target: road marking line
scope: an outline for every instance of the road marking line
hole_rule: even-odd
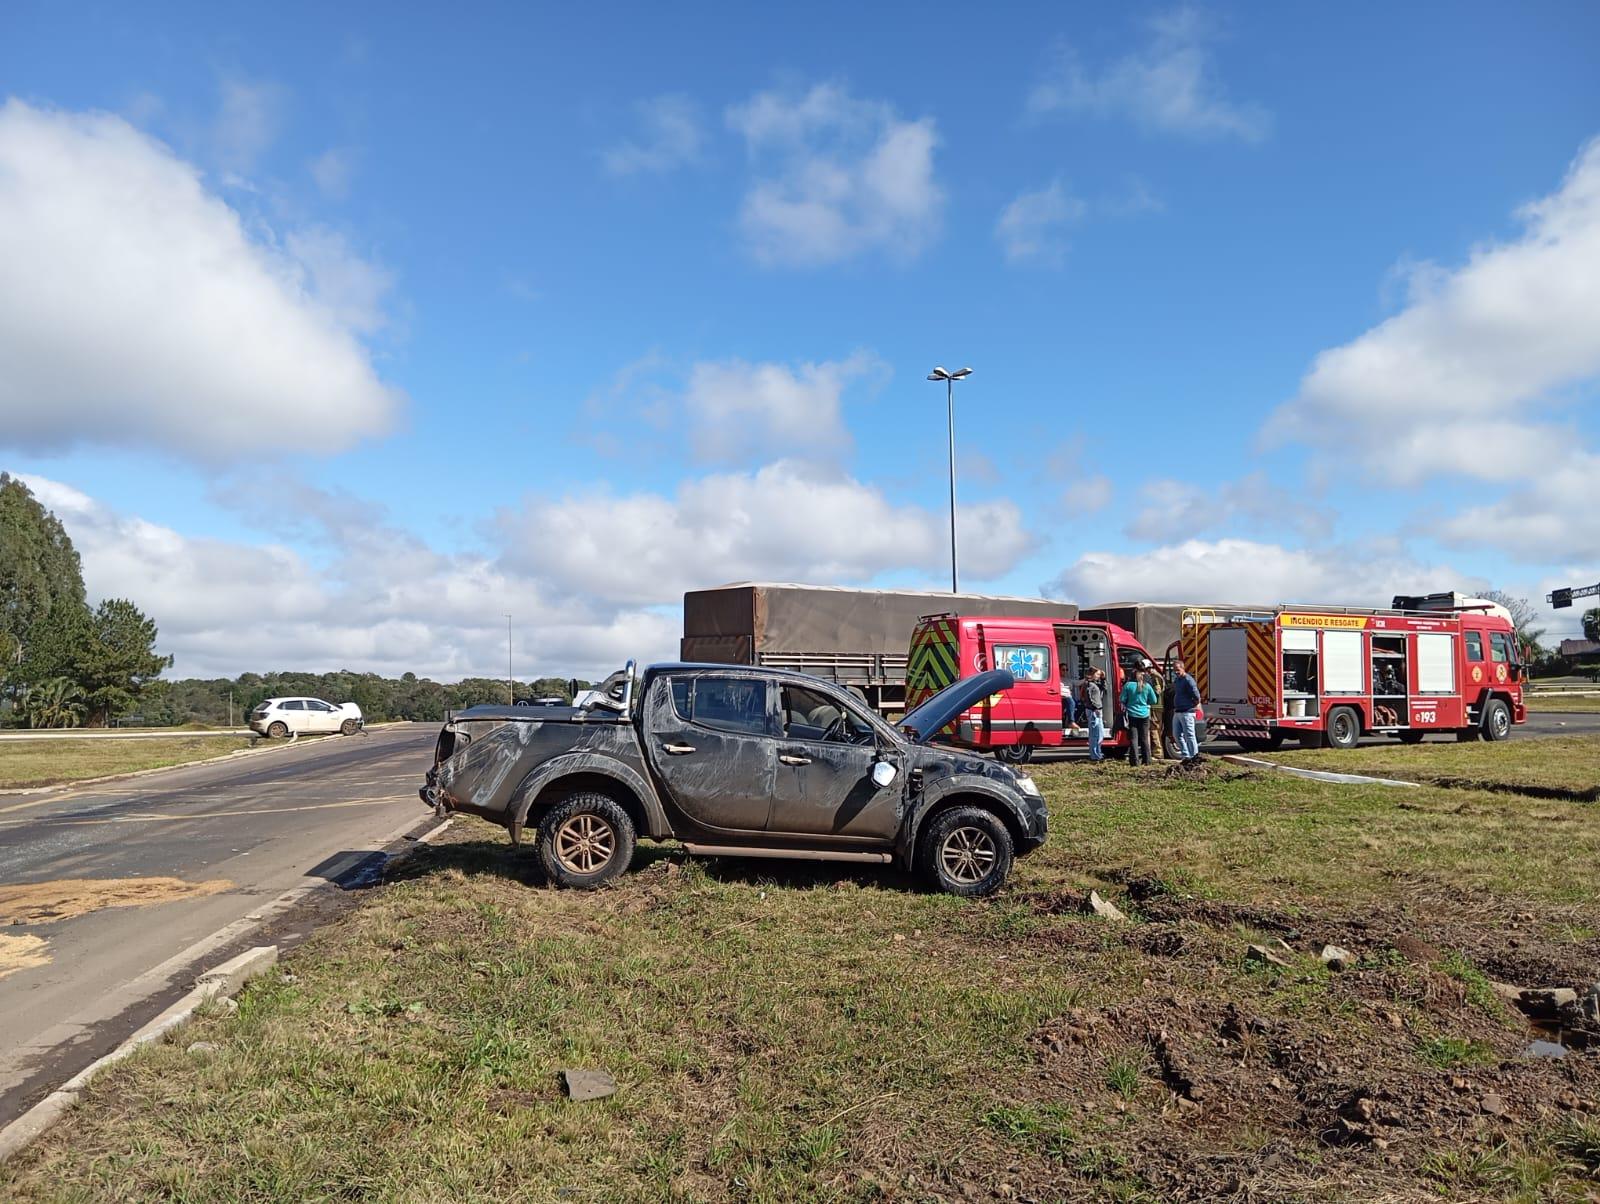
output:
[[[412,796],[400,795],[380,798],[353,800],[293,807],[253,809],[185,814],[147,813],[135,813],[91,819],[77,819],[64,817],[36,820],[26,819],[0,821],[0,827],[35,823],[79,826],[117,823],[229,818],[260,815],[290,813],[361,806],[371,806],[408,801]]]

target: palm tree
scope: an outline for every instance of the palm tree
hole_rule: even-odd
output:
[[[66,728],[78,726],[86,707],[82,701],[83,691],[79,686],[67,679],[58,677],[42,683],[29,691],[23,704],[30,728]]]
[[[1600,643],[1600,606],[1587,610],[1583,615],[1581,621],[1584,637],[1588,640]]]

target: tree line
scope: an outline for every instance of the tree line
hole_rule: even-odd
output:
[[[157,626],[128,599],[110,598],[91,608],[87,603],[79,556],[58,519],[38,502],[22,481],[0,471],[0,722],[38,727],[102,726],[132,705],[146,686],[173,662],[156,651]]]
[[[272,697],[309,696],[336,703],[356,702],[368,723],[391,720],[442,721],[448,712],[475,705],[508,702],[508,683],[505,679],[471,678],[444,684],[408,672],[397,679],[366,673],[345,671],[320,674],[294,672],[246,673],[235,678],[162,680],[148,684],[138,702],[139,721],[150,726],[193,724],[219,725],[242,721],[259,702]],[[592,683],[581,680],[542,678],[514,683],[514,699],[519,702],[555,696],[570,702],[574,689],[587,689]]]

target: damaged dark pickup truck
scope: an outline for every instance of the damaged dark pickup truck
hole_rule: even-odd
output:
[[[594,888],[627,870],[638,838],[681,841],[692,854],[899,863],[949,893],[971,896],[991,894],[1006,880],[1014,859],[1045,841],[1048,816],[1037,786],[1025,774],[992,760],[928,741],[979,700],[1014,685],[1010,673],[994,670],[958,680],[892,726],[847,691],[820,679],[768,669],[723,665],[666,664],[637,673],[632,663],[605,682],[584,708],[474,706],[444,725],[421,798],[441,813],[456,811],[482,816],[509,828],[514,842],[531,828],[538,857],[551,882],[570,887]]]

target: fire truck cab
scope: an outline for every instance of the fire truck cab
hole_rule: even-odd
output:
[[[1504,740],[1525,718],[1523,675],[1510,616],[1495,604],[1448,595],[1396,598],[1396,610],[1367,610],[1321,607],[1283,607],[1272,611],[1222,615],[1202,609],[1186,610],[1181,619],[1180,652],[1197,681],[1213,737],[1232,738],[1247,750],[1271,750],[1291,738],[1308,747],[1352,748],[1365,735],[1391,735],[1406,743],[1420,742],[1428,732],[1453,732],[1459,740]]]
[[[1015,762],[1028,761],[1036,747],[1088,747],[1087,730],[1081,726],[1067,727],[1064,721],[1064,695],[1077,700],[1089,669],[1105,672],[1104,748],[1109,756],[1127,748],[1128,733],[1116,730],[1117,695],[1128,675],[1155,662],[1133,634],[1113,623],[1032,616],[1000,617],[941,614],[921,617],[911,636],[907,671],[907,706],[914,707],[957,679],[995,668],[1011,671],[1017,684],[965,711],[946,730],[941,739]]]

